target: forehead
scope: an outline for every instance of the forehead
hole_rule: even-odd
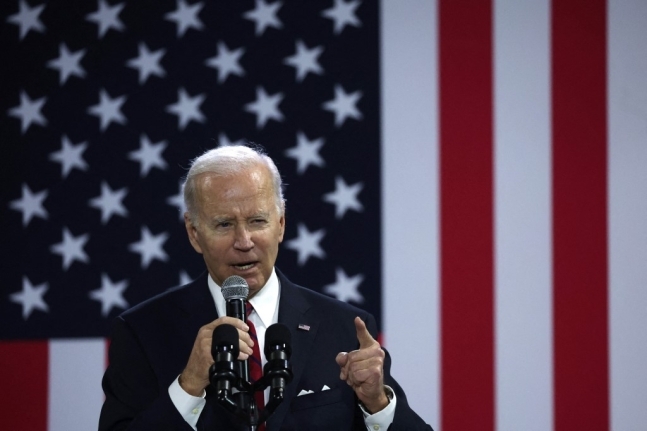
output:
[[[218,207],[238,206],[242,205],[263,206],[267,205],[267,201],[272,201],[274,197],[273,184],[268,169],[247,169],[231,175],[223,176],[208,173],[202,174],[196,178],[197,203],[203,209]]]

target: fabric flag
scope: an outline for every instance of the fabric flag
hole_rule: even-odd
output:
[[[384,344],[393,356],[393,371],[416,411],[438,431],[505,430],[642,430],[646,422],[647,288],[647,4],[642,0],[466,1],[395,0],[242,1],[12,0],[1,3],[0,138],[3,291],[0,300],[0,428],[15,430],[95,430],[103,397],[99,383],[106,364],[110,321],[129,306],[200,275],[205,265],[186,240],[179,183],[191,159],[214,146],[251,141],[262,145],[277,163],[286,184],[287,229],[277,265],[294,281],[371,311],[378,319]]]
[[[646,422],[647,373],[642,361],[647,353],[647,226],[647,31],[647,3],[640,1],[499,1],[381,2],[382,74],[384,325],[385,341],[394,357],[394,373],[409,392],[412,405],[441,431],[490,430],[641,430]],[[412,328],[422,326],[428,329],[412,337]]]
[[[2,27],[0,100],[2,116],[2,242],[3,288],[0,302],[2,407],[1,429],[84,430],[96,428],[102,397],[100,378],[106,363],[106,348],[111,320],[122,311],[154,295],[198,276],[205,264],[189,244],[184,226],[180,181],[191,160],[212,147],[249,142],[261,144],[276,162],[286,183],[287,227],[277,265],[295,282],[366,309],[381,317],[379,80],[378,5],[370,2],[295,2],[256,0],[223,2],[185,0],[125,1],[14,0],[1,3]]]

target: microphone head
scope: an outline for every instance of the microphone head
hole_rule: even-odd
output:
[[[221,290],[223,296],[226,301],[237,299],[246,299],[249,293],[249,287],[245,279],[239,276],[233,275],[224,280]]]
[[[291,333],[289,329],[285,324],[277,323],[268,327],[265,334],[265,341],[264,352],[266,357],[269,357],[272,350],[278,345],[285,345],[285,349],[289,357],[291,353]]]
[[[226,347],[228,351],[231,351],[234,358],[237,358],[239,354],[239,338],[237,329],[233,326],[228,324],[223,324],[216,327],[213,332],[212,339],[211,354],[215,361],[217,354],[221,351],[223,347]]]

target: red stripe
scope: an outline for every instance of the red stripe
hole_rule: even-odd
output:
[[[43,341],[27,342],[12,342],[2,341],[0,345],[0,379],[2,390],[0,390],[0,429],[16,431],[43,431],[47,430],[48,358],[48,343]]]
[[[606,6],[604,0],[559,0],[552,3],[553,216],[554,278],[554,354],[555,431],[585,430],[593,431],[609,429],[608,339],[607,290],[607,207],[606,42]]]
[[[439,6],[440,177],[441,271],[441,400],[443,431],[490,431],[494,429],[493,257],[493,239],[492,44],[491,1],[469,1],[441,0]]]

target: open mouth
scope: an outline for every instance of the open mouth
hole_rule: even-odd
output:
[[[237,270],[241,270],[242,271],[247,270],[253,267],[257,263],[253,262],[250,262],[246,263],[233,265]]]

